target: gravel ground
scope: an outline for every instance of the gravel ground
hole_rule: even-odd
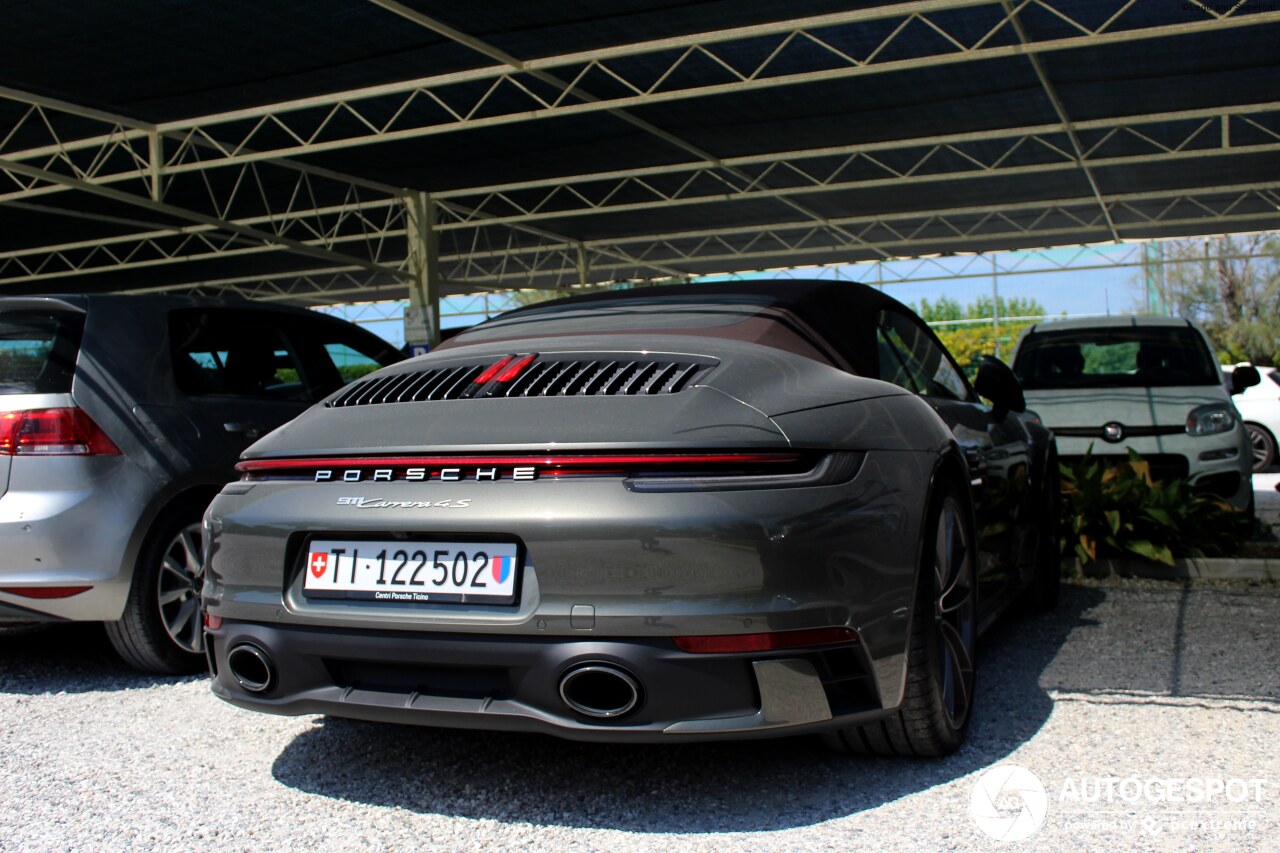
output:
[[[1257,516],[1264,525],[1271,528],[1276,535],[1280,535],[1280,491],[1276,491],[1280,483],[1280,473],[1272,470],[1267,473],[1254,474],[1252,478],[1255,494],[1256,510]]]
[[[203,679],[155,679],[133,674],[112,658],[99,628],[82,624],[0,639],[0,850],[195,849],[610,850],[1045,849],[1280,849],[1280,590],[1273,586],[1131,582],[1068,585],[1057,613],[1000,625],[984,641],[978,711],[967,747],[943,761],[852,759],[827,753],[811,739],[651,747],[572,744],[544,737],[440,731],[356,723],[317,717],[285,719],[242,712],[211,698]],[[1074,803],[1060,797],[1072,779],[1151,777],[1265,778],[1262,802],[1205,805]],[[1006,761],[1037,773],[1049,793],[1044,828],[1021,845],[999,844],[978,831],[969,800],[981,772]]]

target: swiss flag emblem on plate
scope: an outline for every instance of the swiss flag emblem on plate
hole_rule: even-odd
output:
[[[314,577],[319,578],[323,576],[327,570],[329,559],[329,554],[313,552],[309,556],[309,564],[310,570]]]

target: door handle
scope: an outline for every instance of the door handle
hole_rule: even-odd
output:
[[[263,435],[262,428],[257,424],[246,422],[226,422],[223,425],[225,431],[233,434],[243,434],[247,439],[255,440]]]

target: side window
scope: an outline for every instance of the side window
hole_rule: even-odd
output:
[[[361,352],[346,343],[336,341],[324,344],[324,350],[330,361],[341,377],[344,384],[348,384],[380,368],[382,365],[372,357]]]
[[[222,395],[305,402],[312,399],[301,362],[288,339],[255,312],[214,309],[194,309],[175,312],[169,317],[174,375],[180,389],[191,396]]]
[[[890,334],[882,324],[876,328],[877,345],[879,361],[879,379],[888,382],[916,393],[921,393],[922,389],[907,368],[906,356],[898,340],[890,341]]]
[[[965,400],[969,398],[968,386],[958,368],[924,328],[903,315],[889,311],[882,311],[877,331],[878,346],[880,351],[880,378],[921,394],[956,400]]]
[[[311,368],[312,391],[316,400],[322,399],[340,387],[383,367],[401,360],[401,354],[384,341],[369,333],[336,320],[308,318],[291,326],[290,333],[296,343],[306,365]]]

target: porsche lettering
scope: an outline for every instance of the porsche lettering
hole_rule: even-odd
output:
[[[394,482],[398,481],[419,482],[434,480],[445,482],[472,481],[495,481],[502,480],[529,481],[538,479],[538,469],[533,466],[517,466],[508,468],[492,467],[451,467],[431,469],[425,467],[383,468],[317,469],[314,476],[315,482]]]

